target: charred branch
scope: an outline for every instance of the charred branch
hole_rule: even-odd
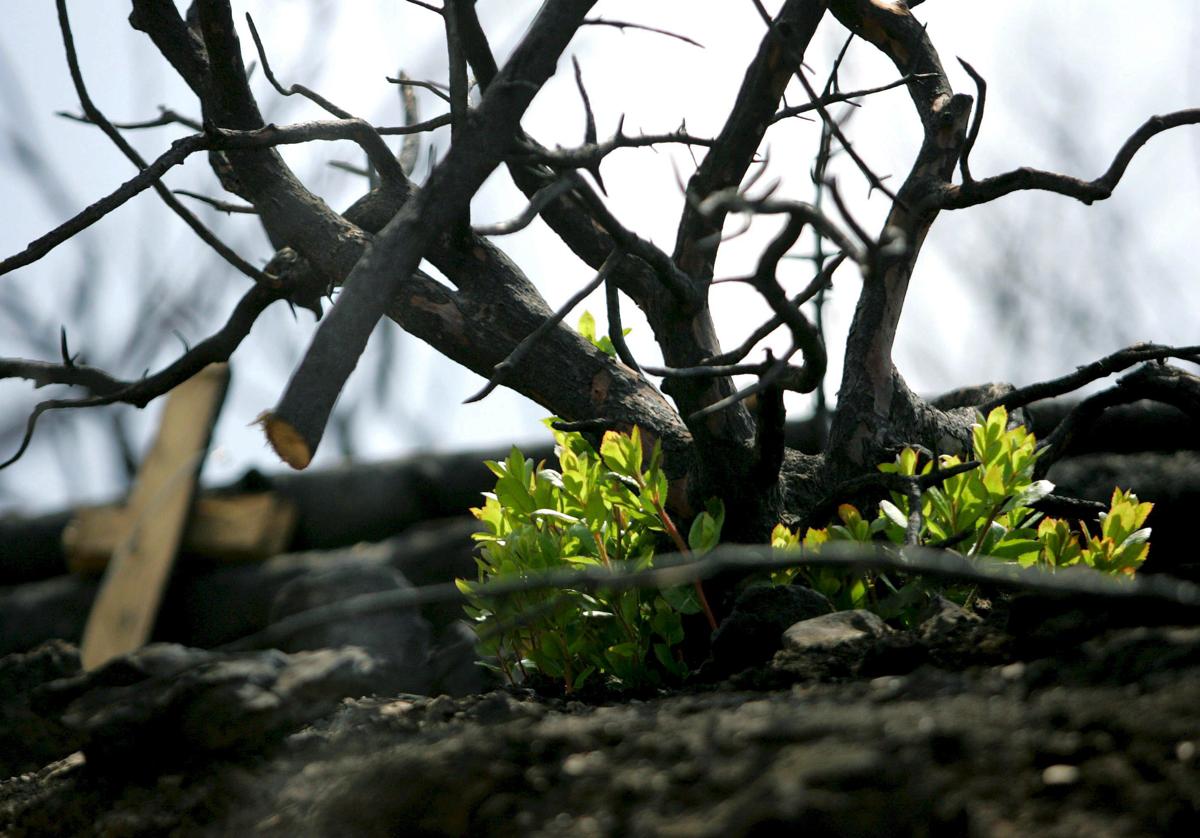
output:
[[[8,361],[0,362],[0,372],[10,365],[9,370],[24,378],[30,378],[28,372],[57,383],[90,386],[88,382],[96,384],[102,389],[91,396],[75,399],[50,399],[37,404],[27,421],[24,434],[16,452],[0,465],[1,470],[20,459],[28,448],[40,417],[51,410],[95,407],[117,403],[129,404],[140,408],[197,374],[209,364],[227,361],[248,334],[261,313],[272,303],[284,297],[282,289],[260,284],[251,288],[241,299],[222,328],[188,350],[174,362],[158,372],[134,381],[120,381],[99,371],[65,364],[55,369],[50,365],[27,366],[36,362]]]
[[[582,287],[574,294],[556,311],[532,332],[502,361],[494,367],[491,377],[480,391],[466,399],[464,403],[470,403],[482,400],[509,377],[542,337],[560,324],[571,311],[590,294],[606,282],[615,266],[624,255],[615,249],[594,278]]]
[[[1073,373],[1051,380],[1011,390],[980,405],[979,410],[986,413],[997,407],[1003,406],[1010,410],[1074,391],[1092,382],[1124,370],[1141,363],[1176,358],[1200,364],[1200,346],[1172,347],[1153,344],[1137,344],[1112,354],[1079,368]]]
[[[627,29],[652,33],[675,39],[690,45],[703,49],[704,45],[697,41],[681,34],[664,29],[637,23],[601,18],[588,18],[583,21],[583,25],[590,26],[599,26],[615,28],[623,31]]]
[[[694,208],[711,194],[735,187],[741,182],[757,151],[788,83],[803,61],[805,51],[824,13],[824,4],[797,0],[788,0],[770,24],[754,59],[748,67],[734,105],[712,149],[688,183],[687,193],[690,198],[679,224],[674,257],[679,266],[705,286],[711,278],[716,252],[698,247],[700,241],[721,232],[724,213],[704,214]]]
[[[1042,451],[1037,467],[1039,476],[1045,475],[1051,465],[1071,453],[1072,445],[1079,434],[1092,424],[1109,408],[1148,399],[1171,405],[1191,417],[1193,421],[1200,422],[1200,378],[1160,362],[1147,364],[1119,379],[1114,387],[1086,399],[1069,412],[1041,444]]]
[[[965,139],[971,98],[954,94],[923,26],[902,5],[885,5],[859,0],[834,0],[829,7],[843,25],[881,50],[910,81],[907,86],[923,128],[923,141],[911,171],[900,188],[883,230],[886,237],[901,246],[898,252],[880,259],[874,277],[864,283],[849,334],[838,408],[830,433],[830,451],[836,470],[850,472],[872,465],[894,440],[885,438],[897,432],[921,438],[930,432],[939,437],[938,425],[946,425],[952,435],[965,434],[965,417],[958,418],[957,427],[914,397],[892,365],[892,348],[907,289],[924,239],[937,211],[915,211],[923,196],[936,192],[949,183]]]
[[[57,0],[57,14],[70,74],[83,111],[88,120],[95,124],[139,170],[147,170],[147,163],[100,111],[94,104],[86,88],[75,47],[65,0]],[[177,200],[157,177],[148,182],[166,205],[195,232],[197,236],[231,265],[247,276],[257,281],[262,279],[262,274],[225,244],[192,213]]]
[[[1137,152],[1155,136],[1171,128],[1200,124],[1200,107],[1151,117],[1125,141],[1105,173],[1096,179],[1089,181],[1070,176],[1025,167],[999,175],[958,185],[946,184],[937,195],[929,199],[937,206],[944,209],[959,209],[985,203],[1018,191],[1031,190],[1048,191],[1076,199],[1087,205],[1110,197]]]
[[[438,232],[453,225],[466,211],[471,197],[501,159],[505,145],[501,138],[515,136],[521,117],[542,85],[554,72],[556,60],[592,3],[587,0],[554,0],[543,7],[520,45],[491,85],[446,157],[433,172],[427,187],[409,201],[383,230],[346,278],[341,296],[319,328],[305,356],[276,407],[266,419],[269,437],[284,460],[297,469],[306,467],[318,445],[330,412],[377,322],[403,281],[412,275]]]

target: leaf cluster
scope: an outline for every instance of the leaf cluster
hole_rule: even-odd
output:
[[[701,606],[693,588],[600,590],[563,588],[553,591],[532,591],[499,598],[487,599],[483,585],[490,580],[525,578],[563,569],[602,568],[624,573],[651,567],[659,546],[675,529],[664,508],[668,483],[662,471],[660,446],[655,442],[647,459],[641,431],[636,426],[630,434],[607,432],[597,453],[580,434],[555,431],[558,470],[527,460],[516,446],[505,461],[485,464],[498,478],[493,492],[485,494],[484,506],[472,511],[486,529],[475,536],[482,546],[477,559],[480,583],[457,582],[471,604],[467,609],[486,654],[494,657],[496,667],[514,684],[536,672],[560,682],[568,693],[595,678],[610,686],[644,688],[683,678],[689,673],[679,648],[684,638],[683,615],[700,612]],[[689,538],[693,552],[702,552],[718,543],[724,513],[718,502],[694,521]]]
[[[585,310],[578,321],[577,331],[587,340],[610,357],[616,357],[616,349],[609,335],[598,335],[594,316],[590,312]],[[624,328],[621,333],[626,336],[633,330],[629,328]]]
[[[1142,527],[1153,505],[1139,502],[1133,493],[1115,489],[1107,512],[1100,515],[1100,530],[1094,536],[1082,520],[1076,529],[1066,520],[1043,516],[1031,507],[1054,490],[1052,482],[1033,479],[1039,452],[1035,436],[1023,426],[1008,427],[1008,413],[999,406],[972,428],[973,456],[980,466],[945,479],[921,491],[917,544],[962,549],[965,555],[1053,569],[1082,564],[1107,573],[1133,574],[1148,556],[1150,529]],[[818,550],[825,541],[870,541],[881,538],[903,545],[907,534],[911,505],[907,495],[892,491],[890,499],[881,500],[877,517],[868,521],[856,507],[847,503],[838,508],[839,523],[823,529],[808,528],[803,537],[779,525],[771,537],[776,548]],[[870,607],[888,616],[902,616],[922,596],[919,581],[899,588],[887,575],[800,569],[776,575],[779,582],[798,578],[830,597],[838,608]],[[947,470],[964,463],[957,455],[942,455],[933,460],[906,446],[892,463],[880,464],[879,471],[906,477],[935,475],[933,469]]]

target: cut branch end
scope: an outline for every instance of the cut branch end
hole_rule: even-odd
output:
[[[294,469],[303,470],[310,464],[313,454],[313,448],[305,439],[303,434],[293,425],[269,411],[264,411],[256,421],[263,429],[272,448],[282,461]]]

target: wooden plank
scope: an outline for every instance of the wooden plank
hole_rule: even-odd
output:
[[[126,507],[126,531],[114,553],[86,623],[81,650],[82,665],[92,670],[115,657],[137,649],[149,639],[195,495],[196,482],[228,384],[228,365],[219,364],[210,366],[171,392],[167,399],[157,438],[141,467]]]
[[[189,558],[200,558],[222,562],[238,562],[263,560],[288,550],[298,519],[295,505],[272,492],[197,498],[182,539],[180,553]],[[88,575],[102,573],[128,529],[130,517],[127,507],[110,505],[78,509],[62,535],[67,564],[70,572]]]

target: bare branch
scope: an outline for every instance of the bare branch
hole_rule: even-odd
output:
[[[854,148],[845,135],[840,126],[828,111],[802,70],[798,69],[796,73],[796,77],[810,97],[810,101],[841,146],[845,150],[868,181],[873,189],[877,189],[882,192],[895,202],[899,203],[899,198],[870,167]],[[923,74],[927,78],[930,74]]]
[[[472,585],[471,596],[494,600],[532,591],[658,589],[685,585],[725,573],[750,574],[800,567],[915,574],[955,582],[1059,596],[1093,597],[1114,603],[1147,602],[1200,610],[1200,585],[1158,574],[1144,574],[1120,579],[1080,565],[1052,572],[1035,567],[1025,568],[1013,563],[971,559],[949,551],[917,547],[897,548],[875,544],[837,542],[824,545],[821,552],[780,550],[754,545],[721,545],[701,557],[666,555],[656,558],[653,568],[633,571],[613,571],[602,567],[554,571]],[[466,595],[453,583],[362,594],[285,617],[262,630],[219,648],[226,650],[273,648],[298,634],[326,624],[386,611],[437,603],[465,603]]]
[[[1136,153],[1151,139],[1164,131],[1181,126],[1200,124],[1200,107],[1151,117],[1127,139],[1104,174],[1094,180],[1086,181],[1075,177],[1025,167],[999,175],[959,185],[948,184],[935,196],[930,199],[937,207],[945,209],[959,209],[988,202],[1017,191],[1032,190],[1048,191],[1076,199],[1087,205],[1110,197]]]
[[[1081,367],[1067,375],[1051,380],[1015,389],[979,406],[979,410],[985,414],[997,407],[1002,406],[1010,410],[1042,400],[1071,392],[1091,382],[1144,362],[1174,358],[1178,358],[1200,364],[1200,346],[1174,347],[1151,344],[1136,344]]]
[[[492,236],[508,235],[524,229],[534,220],[545,206],[572,189],[573,185],[571,181],[565,178],[554,182],[536,193],[521,213],[511,220],[494,224],[474,227],[473,230],[477,235]]]
[[[259,316],[272,303],[285,297],[283,289],[260,284],[251,288],[241,299],[222,328],[184,353],[179,359],[158,372],[135,381],[120,381],[101,371],[75,365],[53,365],[6,359],[0,361],[0,377],[20,377],[47,383],[57,383],[100,388],[93,390],[95,395],[77,399],[53,399],[39,403],[29,417],[23,437],[16,452],[0,465],[2,470],[20,459],[28,448],[40,417],[50,410],[94,407],[117,403],[124,403],[142,407],[193,376],[209,364],[227,361],[248,334]]]
[[[639,258],[651,267],[685,310],[694,310],[699,303],[691,278],[679,268],[673,260],[656,246],[622,225],[605,205],[598,195],[576,173],[566,175],[575,188],[575,194],[580,196],[596,221],[622,249]]]
[[[111,193],[28,245],[23,251],[0,261],[0,275],[32,263],[148,188],[158,188],[160,180],[167,171],[198,151],[221,149],[264,149],[280,145],[304,143],[315,140],[332,141],[367,137],[373,129],[366,123],[356,119],[302,123],[289,126],[268,125],[259,129],[244,131],[225,129],[211,129],[207,135],[193,135],[174,141],[169,149],[152,163],[143,165],[140,172]],[[260,271],[246,264],[243,272],[257,281],[264,277]],[[381,133],[410,133],[405,129],[381,129]],[[176,203],[169,190],[161,189]],[[446,124],[449,118],[445,117],[441,123]]]
[[[147,188],[151,188],[170,168],[183,162],[191,153],[208,148],[209,141],[200,134],[174,141],[169,150],[109,195],[86,208],[75,216],[32,242],[22,251],[0,261],[0,276],[37,261],[56,247],[84,230]]]
[[[427,186],[409,200],[375,239],[347,277],[338,300],[318,328],[313,341],[275,409],[266,419],[267,434],[279,454],[294,468],[307,466],[319,443],[329,413],[362,352],[368,338],[400,284],[413,273],[436,237],[463,216],[472,196],[501,159],[505,148],[519,129],[520,120],[537,92],[555,70],[556,61],[595,0],[548,0],[503,69],[486,90],[483,99],[442,162],[433,171]],[[302,430],[291,423],[305,416]]]
[[[14,378],[28,380],[37,388],[53,385],[82,386],[94,395],[106,395],[125,386],[125,382],[119,381],[100,369],[72,362],[59,364],[40,361],[12,358],[0,358],[0,380]]]
[[[868,0],[830,0],[830,10],[851,32],[874,45],[892,61],[899,73],[911,79],[907,86],[923,131],[921,146],[889,212],[880,240],[885,240],[869,282],[864,281],[847,342],[837,410],[833,417],[827,451],[835,470],[851,472],[877,463],[878,454],[894,442],[890,431],[894,423],[939,422],[941,418],[914,396],[892,364],[892,351],[909,284],[927,234],[936,217],[936,211],[920,206],[924,197],[949,182],[957,165],[970,114],[971,97],[953,93],[929,35],[904,4],[873,3]]]
[[[730,212],[744,212],[754,214],[787,214],[799,224],[805,225],[810,224],[821,234],[836,244],[848,258],[862,266],[869,266],[869,257],[864,248],[853,241],[830,220],[826,215],[811,204],[797,201],[748,199],[732,189],[712,195],[701,204],[700,211],[705,214],[724,214]],[[783,254],[781,252],[772,265],[772,271]]]
[[[585,127],[584,142],[586,146],[594,146],[597,142],[597,133],[596,124],[589,97],[583,79],[581,67],[577,58],[572,55],[572,61],[576,85],[585,110]],[[607,194],[600,171],[600,161],[596,160],[595,162],[584,167],[594,178],[602,193]]]
[[[407,187],[407,178],[399,163],[382,139],[381,135],[366,123],[362,123],[365,127],[356,132],[355,141],[361,145],[372,165],[384,180],[399,183]],[[277,92],[284,96],[301,95],[318,105],[338,119],[359,121],[351,114],[304,85],[294,84],[285,89],[276,79],[270,67],[265,50],[250,13],[246,12],[245,17],[249,28],[266,77]]]
[[[773,123],[812,112],[821,107],[844,102],[854,105],[852,100],[891,90],[908,84],[915,79],[922,78],[928,78],[930,74],[910,74],[883,85],[848,92],[826,93],[802,105],[786,107],[777,111],[770,121]]]
[[[608,279],[614,267],[624,255],[618,250],[614,250],[595,277],[576,292],[566,302],[531,333],[500,363],[496,365],[492,375],[483,388],[463,401],[464,404],[479,402],[503,383],[529,353],[537,342],[560,323],[584,299]]]
[[[444,85],[435,82],[410,79],[401,72],[397,77],[386,77],[386,81],[404,88],[418,88],[425,89],[433,93],[448,104],[451,104],[451,98]]]
[[[671,31],[637,23],[599,18],[588,18],[583,21],[583,25],[614,27],[621,30],[630,29],[648,32],[663,35],[702,49],[704,45],[691,38]]]
[[[185,126],[196,132],[203,131],[202,124],[198,121],[181,115],[170,109],[160,106],[160,115],[154,119],[123,123],[112,123],[113,127],[122,130],[136,130],[180,124]],[[57,111],[55,115],[69,120],[85,124],[97,124],[84,115],[78,115],[63,111]]]
[[[443,14],[443,9],[431,3],[426,2],[423,0],[405,0],[405,2],[415,5],[433,12],[440,15]]]
[[[172,190],[173,194],[190,197],[228,214],[257,214],[257,209],[250,205],[237,204],[217,199],[184,189]]]
[[[662,134],[628,136],[619,131],[606,141],[594,142],[572,148],[545,149],[538,146],[528,146],[513,158],[542,164],[557,168],[580,168],[589,169],[597,166],[607,155],[619,149],[651,147],[662,144],[678,144],[710,148],[715,145],[716,140],[691,135],[681,130]]]
[[[420,121],[419,103],[412,87],[402,83],[410,81],[402,70],[397,80],[401,85],[399,89],[405,125],[413,125]],[[405,137],[397,158],[402,170],[406,175],[411,176],[415,168],[420,151],[420,141],[418,135],[410,135]]]
[[[608,322],[608,335],[617,356],[625,365],[636,372],[641,370],[626,341],[622,321],[620,303],[620,293],[617,285],[610,275],[605,284],[606,298],[606,311]]]
[[[1054,463],[1066,456],[1079,432],[1094,421],[1110,407],[1147,399],[1170,404],[1200,423],[1200,378],[1173,367],[1160,363],[1148,363],[1137,370],[1120,378],[1114,387],[1086,399],[1074,407],[1039,445],[1041,452],[1036,469],[1038,477],[1044,476]]]
[[[763,37],[756,55],[747,69],[736,99],[715,144],[688,183],[687,193],[692,200],[686,203],[680,222],[673,256],[679,267],[705,285],[711,278],[717,252],[699,246],[700,242],[720,233],[724,219],[722,213],[704,214],[696,211],[695,205],[713,193],[736,187],[754,158],[793,72],[800,67],[806,49],[824,12],[824,5],[800,0],[787,0]]]
[[[650,374],[668,377],[710,377],[743,374],[763,374],[770,367],[770,362],[762,364],[739,364],[763,339],[784,324],[784,319],[777,313],[759,327],[738,347],[711,359],[703,365],[683,368],[657,367],[648,367],[644,370]],[[847,257],[844,253],[839,253],[820,271],[801,292],[790,299],[790,305],[797,308],[811,299],[821,290],[830,286],[832,275]],[[748,278],[739,278],[739,281],[748,281]]]
[[[58,19],[71,77],[82,108],[86,117],[100,128],[127,158],[139,169],[145,171],[148,167],[147,163],[95,106],[91,99],[84,82],[75,47],[65,0],[57,0]],[[158,181],[161,174],[148,182],[167,206],[178,216],[207,244],[231,265],[250,278],[259,281],[263,279],[263,274],[226,245],[172,195],[168,189]],[[0,263],[0,273],[6,272]],[[101,217],[105,213],[99,213],[94,219]]]
[[[964,142],[960,160],[960,170],[963,183],[969,183],[973,181],[969,167],[969,156],[975,145],[981,126],[985,108],[987,84],[981,75],[975,70],[973,66],[963,59],[959,58],[959,63],[975,82],[977,92],[972,123]]]
[[[457,0],[446,0],[443,10],[443,15],[448,59],[449,89],[449,100],[452,118],[451,128],[452,142],[458,137],[464,125],[468,109],[468,91],[467,62],[463,51],[459,29],[459,13],[462,3]]]

